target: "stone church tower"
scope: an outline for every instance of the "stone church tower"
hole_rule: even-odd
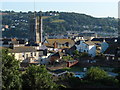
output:
[[[42,34],[43,30],[42,25],[42,16],[37,16],[35,20],[35,42],[38,44],[42,43]]]
[[[36,44],[40,46],[42,42],[42,34],[43,30],[42,25],[42,14],[39,15],[41,16],[37,16],[35,15],[30,17],[31,19],[30,20],[30,24],[29,22],[30,26],[30,31],[29,44],[31,45],[35,45]]]

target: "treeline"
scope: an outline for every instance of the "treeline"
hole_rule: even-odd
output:
[[[103,32],[117,32],[117,28],[118,22],[117,24],[117,19],[111,17],[101,18],[96,18],[89,15],[76,13],[72,12],[71,13],[66,12],[51,11],[47,12],[42,12],[43,20],[43,28],[44,32],[42,33],[53,34],[66,34],[68,30],[69,31],[78,31],[80,32],[86,30],[96,31]],[[31,20],[31,16],[37,15],[36,16],[40,15],[41,12],[35,12],[35,13],[30,11],[28,12],[21,12],[7,11],[3,11],[4,14],[2,16],[2,24],[4,25],[8,25],[9,27],[7,30],[6,27],[4,31],[3,32],[3,38],[4,36],[9,37],[28,38],[29,36],[30,27],[29,22]]]

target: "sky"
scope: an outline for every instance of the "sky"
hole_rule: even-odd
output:
[[[0,8],[4,11],[5,10],[11,10],[19,12],[20,11],[26,12],[27,11],[41,11],[39,10],[44,11],[52,11],[69,12],[73,12],[85,14],[90,15],[96,17],[113,17],[117,18],[118,16],[118,0],[103,0],[105,1],[101,0],[97,1],[93,0],[83,0],[85,1],[81,0],[82,1],[74,0],[69,0],[69,2],[66,0],[62,1],[64,0],[58,0],[54,1],[56,0],[51,0],[51,2],[46,0],[44,0],[44,3],[43,0],[29,0],[29,2],[26,0],[18,0],[17,2],[14,0],[4,0],[2,3],[2,7]]]

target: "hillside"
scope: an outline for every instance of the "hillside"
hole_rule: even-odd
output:
[[[59,12],[51,11],[49,12],[42,12],[43,18],[43,28],[44,32],[43,33],[48,35],[51,34],[67,34],[67,31],[76,31],[80,32],[85,30],[89,30],[97,32],[107,32],[112,33],[117,32],[117,19],[109,17],[105,18],[97,18],[84,14],[75,13]],[[7,11],[3,11],[2,18],[3,27],[2,29],[3,33],[3,37],[13,37],[24,38],[28,38],[29,36],[29,22],[31,18],[32,15],[34,15],[34,13],[29,11],[30,12],[21,12]],[[36,12],[36,15],[39,15],[40,13],[41,12]],[[7,29],[6,26],[6,25],[8,25]]]

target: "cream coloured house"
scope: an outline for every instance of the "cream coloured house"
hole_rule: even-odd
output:
[[[36,50],[34,47],[30,46],[23,46],[19,47],[15,47],[15,48],[10,50],[10,53],[13,53],[11,54],[15,56],[15,59],[20,60],[20,62],[34,63],[40,63],[40,57],[44,55],[44,51],[42,50]]]

